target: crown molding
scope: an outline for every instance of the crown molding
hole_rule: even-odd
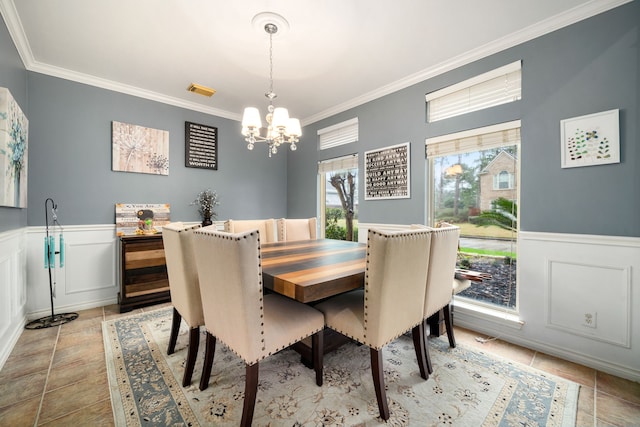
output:
[[[399,80],[303,119],[301,121],[305,126],[395,92],[457,68],[552,32],[633,1],[634,0],[591,0],[589,2],[573,8],[547,19],[515,32],[431,67],[418,72]]]
[[[109,80],[86,74],[80,73],[66,69],[45,64],[34,61],[28,69],[30,71],[48,75],[113,91],[122,93],[150,100],[212,115],[237,121],[241,121],[241,115],[223,110],[173,97],[163,94]]]
[[[20,57],[25,67],[28,69],[29,65],[33,62],[33,55],[24,32],[23,27],[14,4],[13,0],[0,0],[0,13],[3,17],[8,30]]]

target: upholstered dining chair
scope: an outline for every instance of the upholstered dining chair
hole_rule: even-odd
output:
[[[263,295],[262,272],[260,260],[260,232],[256,230],[235,234],[205,229],[194,232],[194,249],[202,297],[206,332],[206,342],[205,357],[200,385],[201,390],[207,389],[214,357],[216,341],[220,340],[245,362],[246,375],[244,403],[241,426],[250,426],[253,416],[258,384],[259,362],[269,356],[307,337],[312,336],[312,359],[318,387],[322,385],[322,373],[324,318],[322,313],[311,307],[275,293]]]
[[[260,233],[261,239],[263,243],[268,243],[277,241],[277,228],[275,219],[240,220],[234,220],[230,219],[224,222],[224,231],[230,233],[239,233],[258,229]]]
[[[317,239],[317,219],[313,217],[306,219],[278,219],[277,223],[278,237],[278,241],[285,241],[306,240]]]
[[[428,349],[428,339],[425,334],[427,319],[438,311],[443,310],[445,325],[450,344],[455,347],[455,343],[450,304],[453,296],[452,285],[456,283],[454,278],[460,232],[460,227],[450,225],[430,230],[432,234],[429,261],[429,266],[424,304],[424,321],[419,326],[421,335],[424,341],[424,353],[427,364],[428,374],[433,372]]]
[[[191,240],[193,231],[201,225],[186,226],[181,222],[174,222],[163,226],[162,234],[171,299],[173,306],[173,317],[167,353],[169,355],[174,353],[181,321],[183,318],[189,327],[189,341],[185,368],[182,385],[186,386],[190,385],[199,346],[199,327],[204,325],[204,321],[200,291]]]
[[[390,415],[385,391],[382,350],[384,346],[423,321],[425,286],[427,280],[428,264],[425,260],[429,258],[431,233],[427,230],[384,231],[369,228],[367,239],[366,265],[364,289],[353,291],[333,297],[314,307],[324,313],[326,326],[370,348],[371,370],[381,419],[388,420]],[[413,341],[419,365],[425,363],[422,348]],[[421,371],[427,368],[421,365]]]

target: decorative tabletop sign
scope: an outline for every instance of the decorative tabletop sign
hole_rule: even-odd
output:
[[[386,199],[410,198],[410,142],[405,143],[365,152],[365,200]]]
[[[561,168],[568,168],[616,163],[620,163],[619,124],[619,109],[602,112],[568,119],[561,120]]]
[[[218,135],[217,128],[205,125],[189,122],[185,122],[185,166],[187,167],[217,170],[217,139]]]
[[[116,236],[148,235],[161,233],[162,227],[170,222],[170,204],[126,204],[120,203],[115,205],[116,223]]]

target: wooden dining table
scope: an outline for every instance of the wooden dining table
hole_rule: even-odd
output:
[[[366,251],[366,245],[361,243],[327,239],[290,241],[261,244],[261,261],[264,287],[278,293],[304,303],[312,303],[345,292],[362,287],[364,283],[364,278]]]
[[[261,262],[264,288],[304,303],[313,304],[326,298],[364,286],[364,279],[366,255],[366,245],[361,243],[327,239],[290,241],[261,244]],[[347,342],[348,338],[330,329],[325,329],[324,344],[324,353],[328,353]],[[301,354],[301,360],[307,367],[312,367],[311,339],[308,338],[293,345],[292,348]]]

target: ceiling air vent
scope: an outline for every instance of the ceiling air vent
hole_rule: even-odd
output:
[[[210,88],[194,83],[193,83],[188,87],[188,91],[205,96],[210,97],[216,92],[214,89]]]

